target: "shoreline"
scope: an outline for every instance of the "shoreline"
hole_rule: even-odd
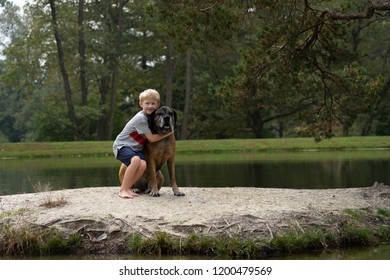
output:
[[[176,155],[184,155],[231,152],[236,153],[270,152],[327,151],[348,151],[371,150],[390,150],[390,136],[361,136],[339,137],[339,136],[317,142],[312,137],[302,138],[294,138],[234,139],[183,140],[176,140]],[[7,143],[0,143],[0,159],[11,158],[15,159],[21,158],[74,157],[112,156],[112,141],[78,141],[74,142],[29,142]]]
[[[128,239],[136,234],[144,238],[154,239],[158,234],[164,233],[175,238],[186,239],[192,236],[229,237],[237,237],[242,240],[255,240],[262,239],[270,241],[279,235],[293,230],[303,232],[313,227],[327,231],[337,231],[339,226],[349,220],[372,227],[390,227],[390,218],[385,215],[378,220],[371,218],[377,216],[378,209],[390,210],[390,187],[382,184],[377,184],[366,188],[331,189],[312,190],[302,189],[220,188],[181,188],[185,193],[185,197],[175,197],[169,187],[162,188],[160,197],[152,197],[145,195],[131,199],[118,198],[118,187],[85,188],[36,193],[0,196],[0,225],[15,228],[29,227],[34,228],[54,229],[67,237],[77,235],[82,238],[83,248],[77,253],[86,254],[122,253],[128,250]],[[355,215],[365,215],[368,219],[360,217],[356,219]]]

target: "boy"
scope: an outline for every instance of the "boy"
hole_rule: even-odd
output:
[[[155,89],[148,89],[139,94],[139,105],[141,106],[142,110],[135,115],[125,126],[121,133],[118,134],[113,144],[113,150],[115,157],[127,166],[123,181],[119,193],[119,197],[124,198],[132,198],[139,195],[130,190],[135,183],[143,174],[146,169],[146,164],[144,152],[144,145],[146,141],[153,142],[159,141],[173,133],[173,132],[161,136],[157,134],[152,134],[151,130],[149,129],[147,116],[159,107],[160,103],[160,95]]]

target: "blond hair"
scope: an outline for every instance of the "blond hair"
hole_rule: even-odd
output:
[[[152,99],[160,103],[160,96],[158,92],[154,89],[146,89],[146,90],[140,93],[139,97],[139,101],[142,102],[146,99]]]

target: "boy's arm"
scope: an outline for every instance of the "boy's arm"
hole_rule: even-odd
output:
[[[156,142],[161,140],[173,134],[174,133],[172,130],[172,132],[162,135],[150,133],[146,133],[145,136],[149,142]]]

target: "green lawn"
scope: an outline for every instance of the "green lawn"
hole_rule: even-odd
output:
[[[205,140],[195,140],[177,141],[177,154],[186,154],[232,152],[261,152],[284,151],[306,151],[343,150],[367,150],[390,149],[390,136],[384,136],[382,137],[336,137],[318,142],[311,138],[294,138],[272,139],[247,139]],[[20,158],[43,157],[71,157],[94,156],[112,156],[112,141],[84,141],[80,142],[33,142],[11,143],[0,143],[0,158]]]

